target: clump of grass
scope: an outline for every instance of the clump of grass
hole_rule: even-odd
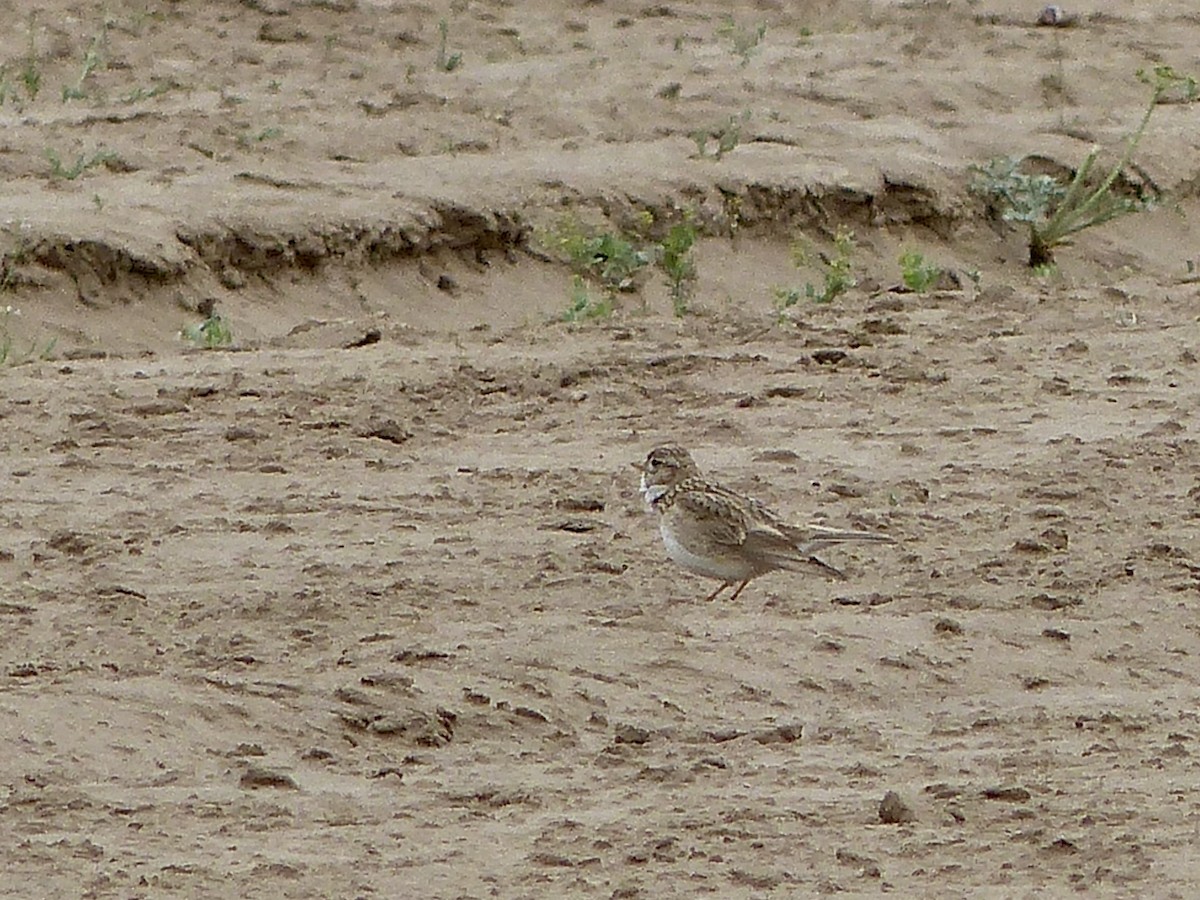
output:
[[[52,338],[44,342],[33,340],[24,351],[18,349],[16,340],[13,335],[11,324],[12,319],[21,315],[21,311],[10,304],[0,308],[0,365],[16,365],[36,359],[44,360],[50,358],[56,345],[56,339]]]
[[[44,153],[50,165],[49,177],[56,179],[75,180],[87,171],[98,166],[105,165],[116,160],[118,156],[113,151],[101,149],[90,155],[84,154],[78,155],[73,163],[69,165],[64,164],[59,154],[52,148],[47,148]]]
[[[544,236],[543,241],[551,252],[563,259],[573,272],[565,318],[569,321],[604,318],[613,314],[616,294],[635,290],[637,274],[652,262],[652,255],[636,241],[636,237],[610,231],[596,232],[587,229],[571,218],[566,218]]]
[[[28,21],[28,38],[26,54],[12,71],[7,64],[0,66],[0,107],[11,100],[19,109],[23,109],[25,103],[35,101],[42,86],[42,76],[36,44],[35,20],[37,12],[31,12]]]
[[[740,116],[732,116],[724,123],[709,129],[703,129],[692,132],[691,136],[697,147],[697,155],[701,158],[719,160],[738,146],[741,142],[742,128],[750,120],[751,114],[747,108]],[[716,142],[710,150],[710,142]]]
[[[84,86],[86,81],[97,70],[104,66],[104,48],[107,42],[107,25],[103,25],[99,33],[92,38],[86,51],[79,75],[74,83],[62,87],[61,94],[63,103],[71,100],[82,99],[87,96]]]
[[[15,248],[0,255],[0,290],[7,291],[14,288],[24,280],[19,269],[31,258],[31,245],[25,236],[18,233],[13,240]],[[12,306],[6,308],[6,315],[14,314]],[[20,315],[18,310],[15,314]]]
[[[247,149],[257,145],[280,137],[284,133],[281,128],[274,126],[269,126],[256,131],[249,131],[238,136],[237,141],[240,146]]]
[[[688,310],[688,305],[696,278],[695,252],[694,247],[697,237],[697,230],[690,220],[686,220],[672,226],[661,243],[658,261],[667,278],[674,314],[678,317],[684,316]]]
[[[572,283],[568,307],[564,317],[567,322],[574,322],[587,319],[609,318],[613,312],[613,299],[611,294],[604,294],[599,297],[594,296],[589,288],[588,283],[582,276],[577,274],[572,276]]]
[[[224,319],[215,309],[214,305],[208,304],[206,318],[197,324],[186,326],[180,332],[181,336],[196,346],[205,349],[215,349],[227,346],[232,343],[232,332],[230,327]]]
[[[1183,101],[1190,102],[1197,98],[1197,80],[1191,76],[1181,76],[1168,66],[1157,66],[1152,71],[1138,70],[1137,78],[1151,88],[1146,109],[1137,127],[1127,139],[1123,153],[1097,187],[1090,187],[1092,170],[1101,151],[1099,147],[1092,148],[1066,186],[1048,175],[1031,175],[1022,171],[1023,158],[997,158],[982,166],[973,166],[972,192],[980,196],[1006,221],[1020,222],[1028,227],[1029,267],[1037,270],[1053,265],[1055,248],[1065,245],[1074,234],[1152,206],[1155,198],[1131,197],[1118,193],[1114,188],[1118,178],[1131,160],[1156,106],[1171,92],[1179,92]]]
[[[588,230],[572,219],[566,219],[542,237],[542,243],[571,268],[572,274],[566,317],[569,321],[607,317],[614,312],[617,295],[638,292],[641,272],[654,263],[665,276],[675,315],[683,317],[687,312],[697,275],[695,253],[698,230],[690,215],[670,227],[660,241],[650,238],[655,219],[650,212],[643,212],[634,227],[627,232]]]
[[[440,37],[436,63],[438,71],[451,72],[460,67],[463,57],[462,52],[448,53],[448,42],[449,24],[447,20],[443,18],[438,22],[438,29]]]
[[[137,87],[121,95],[117,99],[124,104],[132,104],[142,100],[154,98],[162,95],[175,88],[178,85],[168,80],[156,82],[149,87]],[[273,93],[278,93],[278,82],[272,82],[276,87],[273,91],[269,85],[268,90]]]
[[[898,261],[901,269],[903,285],[908,289],[917,293],[924,293],[931,289],[938,281],[942,274],[942,268],[932,263],[928,262],[922,254],[916,251],[909,250],[902,253]]]
[[[811,282],[806,283],[803,290],[792,288],[776,288],[775,293],[777,304],[781,310],[789,308],[804,299],[827,305],[856,286],[857,280],[852,273],[852,258],[855,247],[854,233],[840,225],[835,235],[832,255],[814,251],[808,243],[801,240],[794,244],[792,250],[794,264],[799,268],[818,267],[822,274],[822,282],[819,286]]]
[[[588,280],[597,280],[609,293],[633,291],[636,274],[651,262],[651,254],[637,244],[631,237],[610,231],[592,235],[572,223],[564,223],[553,239],[576,275]]]
[[[35,101],[40,91],[42,79],[36,45],[36,36],[35,25],[36,11],[31,11],[29,16],[28,31],[28,52],[21,65],[18,76],[24,87],[26,95],[30,102]]]
[[[767,29],[767,25],[764,21],[752,26],[745,26],[738,23],[732,15],[726,15],[717,31],[718,35],[731,42],[733,52],[742,58],[741,67],[747,66],[763,40]]]

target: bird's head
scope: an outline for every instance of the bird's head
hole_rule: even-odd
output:
[[[688,451],[677,445],[662,445],[651,450],[643,461],[633,465],[641,472],[641,481],[640,490],[647,502],[652,505],[676,484],[685,478],[698,474],[698,468]]]

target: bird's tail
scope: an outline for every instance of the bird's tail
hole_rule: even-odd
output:
[[[814,525],[801,528],[789,528],[788,537],[794,541],[798,551],[805,554],[811,554],[835,544],[851,542],[896,543],[895,539],[882,533],[861,531],[832,529]]]

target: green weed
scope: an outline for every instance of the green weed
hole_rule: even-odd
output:
[[[49,359],[53,353],[57,342],[54,337],[44,342],[33,340],[24,351],[18,349],[16,340],[12,333],[11,323],[12,319],[21,315],[20,310],[10,305],[0,308],[0,365],[16,365],[36,359]]]
[[[35,12],[31,12],[29,16],[28,33],[28,52],[19,70],[18,77],[24,86],[26,95],[30,102],[35,101],[40,90],[42,78],[36,46],[35,27]]]
[[[50,164],[50,178],[55,179],[75,180],[90,169],[115,161],[118,157],[112,150],[98,150],[90,156],[86,154],[80,154],[70,166],[65,165],[57,152],[52,148],[46,148],[45,155]]]
[[[921,253],[911,250],[902,253],[899,258],[899,264],[901,268],[903,284],[910,290],[919,293],[924,293],[932,288],[942,275],[942,269],[936,265],[928,262]]]
[[[593,297],[589,289],[585,278],[577,274],[572,276],[572,285],[570,293],[568,308],[564,316],[566,321],[571,322],[611,317],[613,310],[613,301],[611,293],[598,298]]]
[[[1089,188],[1091,172],[1100,152],[1100,147],[1093,147],[1068,184],[1064,185],[1048,175],[1030,175],[1020,171],[1024,158],[995,159],[982,166],[973,166],[972,192],[981,197],[1004,220],[1022,223],[1028,227],[1029,266],[1034,269],[1054,264],[1054,250],[1068,242],[1071,236],[1081,231],[1151,207],[1155,198],[1125,196],[1114,191],[1115,183],[1132,158],[1156,106],[1168,93],[1177,92],[1185,102],[1191,102],[1197,98],[1197,80],[1191,76],[1181,76],[1168,66],[1157,66],[1152,71],[1138,70],[1137,78],[1151,88],[1145,111],[1137,127],[1127,139],[1121,156],[1097,186]]]
[[[237,138],[238,144],[244,148],[249,148],[258,144],[280,137],[283,133],[282,128],[271,126],[255,131],[246,132]]]
[[[149,87],[138,87],[119,96],[118,101],[124,104],[132,104],[147,99],[151,99],[163,95],[178,85],[168,81],[160,81]]]
[[[687,313],[689,300],[696,280],[696,268],[694,256],[694,247],[697,236],[697,229],[689,220],[673,225],[660,245],[659,264],[666,275],[674,312],[677,317],[682,317]]]
[[[689,216],[669,229],[660,242],[650,236],[654,226],[654,214],[644,211],[637,216],[629,232],[592,232],[569,218],[542,236],[541,241],[551,252],[564,260],[573,272],[566,318],[571,321],[604,317],[612,314],[617,293],[637,292],[640,274],[651,263],[660,268],[666,279],[675,316],[686,315],[696,278],[695,245],[699,232]],[[593,297],[593,289],[601,292],[600,300]]]
[[[819,303],[828,304],[857,285],[857,281],[852,272],[852,257],[855,246],[854,234],[840,225],[835,236],[832,256],[813,251],[807,243],[800,241],[793,246],[793,262],[799,268],[818,266],[822,272],[822,283],[819,287],[808,281],[802,291],[797,289],[777,288],[775,294],[778,306],[783,309],[793,306],[803,298]]]
[[[599,234],[589,234],[568,223],[555,236],[558,248],[565,256],[573,271],[586,279],[597,279],[606,290],[614,292],[633,290],[635,275],[651,262],[651,255],[623,235],[607,232]]]
[[[198,347],[205,349],[214,349],[227,346],[232,343],[232,332],[225,320],[213,309],[205,319],[196,325],[186,326],[180,332],[181,336]]]
[[[726,15],[721,25],[717,31],[718,35],[730,41],[734,53],[741,57],[743,67],[747,66],[764,38],[767,28],[767,23],[763,22],[751,27],[743,26],[737,23],[732,15]]]
[[[463,59],[462,52],[448,53],[448,40],[449,24],[446,19],[440,19],[438,29],[440,38],[436,66],[439,71],[450,72],[456,70],[461,64]]]
[[[701,158],[708,158],[719,160],[738,146],[741,142],[742,128],[750,120],[751,114],[749,110],[745,110],[740,116],[731,116],[726,122],[711,129],[694,131],[691,136],[697,147],[697,155]],[[710,141],[715,141],[715,146],[710,151],[709,146]]]
[[[63,86],[61,90],[61,96],[64,103],[71,100],[82,99],[86,97],[84,85],[88,78],[97,70],[104,66],[104,48],[107,42],[107,25],[104,25],[98,34],[93,37],[88,46],[78,77],[73,84]]]

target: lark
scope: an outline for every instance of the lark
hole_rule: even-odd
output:
[[[841,571],[817,558],[816,551],[843,542],[895,543],[892,538],[878,533],[829,529],[818,525],[796,526],[788,524],[759,502],[705,478],[687,450],[673,444],[654,448],[642,463],[634,464],[641,472],[641,492],[648,506],[658,515],[661,535],[669,558],[689,571],[721,582],[705,600],[712,601],[726,588],[736,586],[729,600],[735,600],[752,579],[773,571],[815,569],[843,578]]]

